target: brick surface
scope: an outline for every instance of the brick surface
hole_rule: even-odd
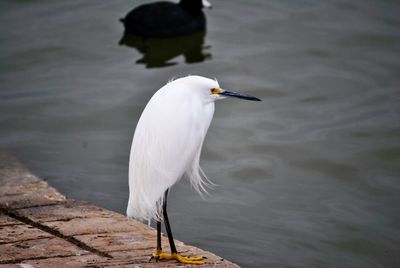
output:
[[[6,215],[2,213],[0,213],[0,227],[4,226],[13,225],[21,225],[24,223],[21,223],[21,222]]]
[[[175,261],[161,262],[149,262],[150,257],[155,248],[156,242],[156,231],[148,226],[117,213],[87,203],[66,198],[51,187],[44,181],[33,175],[21,164],[15,159],[0,152],[0,268],[11,267],[135,267],[192,267],[192,265],[183,265]],[[238,266],[211,253],[175,240],[178,251],[187,256],[206,256],[204,267],[238,267]],[[163,236],[162,240],[164,252],[169,252],[167,237]]]
[[[50,238],[53,236],[52,235],[48,233],[29,225],[22,224],[20,225],[16,225],[0,226],[0,244],[11,243],[13,243],[21,241],[38,239],[45,238]]]
[[[0,244],[1,259],[1,263],[5,263],[13,261],[26,260],[40,258],[45,258],[65,256],[74,256],[87,254],[91,253],[77,247],[69,242],[59,238],[55,237],[48,238],[40,238],[28,240],[22,240],[17,242],[2,244]]]

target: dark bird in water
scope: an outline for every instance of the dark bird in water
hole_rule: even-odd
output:
[[[158,2],[142,5],[129,12],[125,17],[119,20],[124,24],[126,33],[145,37],[172,37],[184,35],[207,29],[205,16],[202,10],[204,6],[210,9],[211,5],[207,0],[180,0],[179,4],[170,2]]]

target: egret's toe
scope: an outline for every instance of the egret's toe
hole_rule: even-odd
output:
[[[170,254],[164,253],[160,251],[157,251],[153,253],[149,261],[150,261],[153,259],[157,260],[155,261],[164,260],[176,260],[184,264],[204,264],[204,262],[202,260],[205,258],[203,257],[187,257],[183,256],[179,253],[174,253]]]

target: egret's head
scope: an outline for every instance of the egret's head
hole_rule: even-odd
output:
[[[174,88],[179,90],[180,94],[184,92],[185,96],[189,96],[186,94],[190,94],[194,97],[203,99],[203,101],[208,102],[212,102],[220,99],[224,99],[230,97],[248,100],[255,101],[261,101],[261,100],[253,96],[243,93],[235,92],[223,89],[219,85],[219,81],[199,76],[195,76],[191,75],[170,82],[171,87],[173,83]]]
[[[211,97],[215,99],[215,100],[227,98],[225,97],[232,97],[237,98],[254,101],[260,101],[262,100],[258,98],[244,93],[242,93],[231,91],[226,90],[218,87],[215,87],[210,89],[210,93]]]

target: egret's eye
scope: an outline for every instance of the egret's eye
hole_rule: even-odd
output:
[[[211,91],[211,94],[218,94],[222,91],[221,90],[217,88],[213,88],[209,91]]]

